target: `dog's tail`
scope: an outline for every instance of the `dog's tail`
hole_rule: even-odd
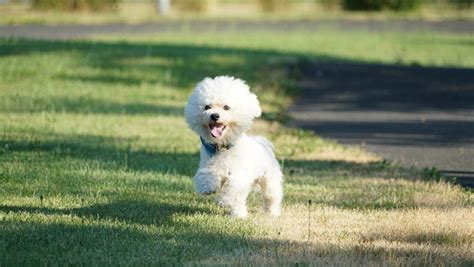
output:
[[[274,150],[275,149],[273,144],[268,140],[264,137],[262,136],[255,136],[255,140],[260,144],[274,157],[275,157]]]

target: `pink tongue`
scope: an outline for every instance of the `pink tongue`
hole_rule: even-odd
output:
[[[212,136],[216,138],[221,137],[223,132],[222,127],[212,127],[211,132],[211,134],[214,135]]]

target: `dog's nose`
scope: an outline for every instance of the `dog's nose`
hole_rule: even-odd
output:
[[[218,113],[214,113],[210,115],[210,117],[213,121],[217,121],[219,118],[220,117]]]

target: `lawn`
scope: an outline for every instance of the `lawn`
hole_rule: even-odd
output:
[[[306,131],[285,127],[286,109],[297,91],[298,65],[308,59],[344,63],[348,62],[474,68],[473,36],[385,33],[378,34],[321,31],[285,33],[247,32],[243,35],[234,33],[165,33],[155,36],[113,36],[71,41],[0,40],[0,265],[65,265],[220,264],[227,263],[247,265],[297,264],[378,265],[473,265],[474,200],[472,192],[442,180],[435,169],[404,168],[355,147],[345,147]],[[252,130],[267,136],[274,142],[285,176],[285,197],[282,218],[273,219],[261,212],[258,192],[250,196],[250,217],[246,220],[231,219],[214,204],[213,197],[198,196],[193,191],[191,178],[198,164],[199,139],[187,128],[183,116],[183,109],[193,85],[202,77],[230,73],[245,79],[259,96],[265,113]]]

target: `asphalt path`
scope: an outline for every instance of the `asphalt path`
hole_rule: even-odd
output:
[[[293,118],[292,125],[313,130],[319,135],[336,140],[345,144],[361,146],[387,159],[406,166],[435,167],[443,172],[446,176],[459,178],[460,183],[466,186],[474,187],[474,69],[446,68],[434,68],[403,66],[362,64],[324,64],[307,62],[299,66],[304,76],[301,95],[290,109],[290,114]]]
[[[78,25],[25,25],[13,26],[15,25],[0,26],[0,37],[16,37],[42,39],[65,39],[82,38],[94,35],[109,34],[153,34],[163,32],[172,32],[182,30],[187,30],[191,32],[218,31],[253,31],[257,30],[268,31],[281,31],[285,32],[297,30],[316,31],[323,29],[336,29],[344,31],[367,31],[371,32],[390,31],[413,32],[434,32],[468,34],[474,34],[474,21],[437,21],[395,20],[305,20],[277,21],[273,20],[263,21],[227,20],[199,20],[191,21],[165,21],[157,23],[131,24]]]

